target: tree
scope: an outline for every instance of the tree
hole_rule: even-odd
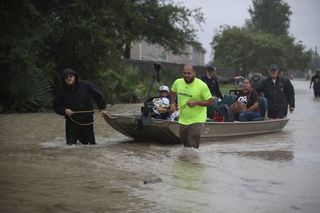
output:
[[[170,50],[177,52],[181,51],[185,44],[194,40],[196,31],[191,22],[192,17],[198,24],[204,20],[202,14],[198,9],[190,10],[182,6],[178,6],[171,3],[171,1],[147,0],[125,0],[91,1],[82,0],[78,1],[52,1],[51,10],[47,10],[46,17],[52,28],[52,33],[50,37],[49,52],[57,63],[59,70],[68,65],[72,65],[75,69],[82,70],[82,74],[89,77],[99,70],[107,68],[119,69],[119,64],[121,64],[121,55],[128,59],[130,55],[131,42],[143,39],[151,43],[157,43]]]
[[[319,69],[320,69],[320,57],[317,52],[318,51],[314,51],[313,53],[312,51],[312,57],[308,65],[308,69],[313,70],[313,71]]]
[[[290,24],[290,16],[292,13],[289,5],[281,0],[252,0],[253,8],[249,8],[249,12],[252,19],[247,23],[249,27],[252,27],[256,31],[260,31],[271,34],[281,36],[288,36],[288,31]]]
[[[260,32],[255,32],[250,29],[246,28],[232,27],[226,26],[220,28],[220,31],[215,35],[211,44],[214,51],[214,61],[217,66],[233,68],[239,72],[237,74],[246,75],[250,72],[263,72],[267,70],[268,65],[275,63],[284,69],[297,68],[304,68],[311,57],[309,52],[304,52],[304,46],[300,44],[294,44],[292,38],[288,37],[281,37]]]
[[[117,69],[121,63],[121,57],[123,54],[122,48],[123,44],[118,35],[116,30],[113,26],[117,18],[114,14],[113,9],[107,1],[88,1],[82,0],[80,1],[53,1],[49,10],[45,10],[43,14],[43,18],[50,26],[50,33],[47,40],[48,49],[47,52],[49,58],[55,62],[57,72],[59,72],[65,68],[70,67],[76,70],[83,77],[92,79],[98,76],[99,70],[108,68]]]
[[[2,1],[0,9],[0,26],[1,30],[0,47],[1,51],[0,56],[0,81],[1,109],[9,111],[36,111],[49,105],[51,96],[50,92],[51,86],[49,76],[52,70],[52,66],[50,61],[42,60],[46,46],[45,41],[47,34],[48,26],[42,22],[41,15],[35,6],[28,1],[21,1],[14,0],[10,1]]]
[[[252,19],[247,20],[247,26],[242,28],[225,26],[221,28],[213,38],[211,45],[214,51],[214,62],[218,65],[226,67],[231,67],[239,71],[242,71],[244,75],[250,72],[263,72],[269,64],[274,63],[278,64],[282,69],[304,69],[311,58],[311,52],[305,50],[305,46],[301,42],[295,43],[295,39],[288,35],[288,31],[291,13],[289,5],[281,0],[253,0],[253,8],[248,9]]]
[[[211,44],[211,45],[214,50],[214,61],[217,66],[233,68],[238,71],[238,74],[243,75],[247,75],[249,71],[254,72],[261,71],[265,70],[267,65],[273,63],[277,62],[283,64],[283,58],[285,54],[283,50],[281,42],[274,40],[271,35],[266,35],[262,33],[254,33],[248,29],[244,28],[226,26],[221,28],[219,32],[215,35]]]
[[[14,110],[24,109],[36,111],[47,104],[50,99],[50,91],[48,86],[58,83],[61,70],[67,67],[73,68],[83,77],[93,80],[101,77],[101,73],[113,71],[121,75],[124,69],[122,61],[123,57],[127,56],[132,41],[143,39],[152,43],[157,43],[174,52],[179,52],[186,42],[194,42],[196,30],[190,22],[201,23],[204,19],[199,9],[190,10],[182,6],[173,4],[171,0],[110,0],[106,1],[72,0],[67,1],[59,0],[40,0],[36,1],[26,0],[21,1],[12,0],[10,1],[1,1],[0,12],[0,25],[1,29],[0,46],[0,88],[1,97],[0,110]],[[24,84],[25,79],[33,83]],[[38,93],[38,91],[45,91],[45,93]],[[18,79],[20,83],[16,83]],[[36,94],[40,94],[37,98]]]
[[[186,43],[194,42],[196,35],[196,30],[190,20],[194,20],[196,24],[201,24],[204,20],[203,15],[199,9],[191,10],[183,6],[173,4],[171,1],[147,0],[116,0],[114,3],[116,16],[118,17],[116,26],[120,36],[125,44],[125,51],[124,58],[130,58],[130,51],[132,42],[138,40],[145,40],[150,43],[156,43],[164,47],[165,49],[173,51],[175,53],[180,53]]]

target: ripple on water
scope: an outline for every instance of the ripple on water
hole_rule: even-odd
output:
[[[115,144],[121,143],[124,142],[133,141],[129,138],[125,137],[113,137],[115,138],[109,137],[107,138],[100,135],[96,135],[96,143],[98,144],[92,145],[84,145],[79,142],[78,141],[76,145],[66,145],[66,141],[65,138],[61,137],[57,137],[54,139],[50,141],[44,142],[39,144],[41,148],[46,149],[74,149],[93,148],[101,148]]]

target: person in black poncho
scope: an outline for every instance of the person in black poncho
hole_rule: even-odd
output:
[[[65,116],[66,122],[66,141],[67,145],[71,145],[76,144],[78,140],[83,144],[96,144],[94,135],[93,124],[92,125],[93,119],[93,105],[91,97],[95,100],[100,110],[105,114],[106,103],[103,95],[100,91],[95,85],[88,81],[82,80],[79,79],[79,75],[76,72],[69,68],[63,70],[62,77],[62,87],[57,91],[56,96],[54,102],[54,110],[57,114]],[[78,111],[90,111],[85,113],[75,113]],[[88,125],[80,125],[82,124],[90,124]]]

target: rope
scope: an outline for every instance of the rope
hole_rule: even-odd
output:
[[[102,115],[102,111],[100,114],[100,115],[97,120],[92,121],[94,122],[85,123],[81,123],[77,121],[72,118],[72,114],[71,116],[69,116],[71,121],[72,121],[77,124],[83,126],[87,126],[91,125],[95,122],[102,117],[103,117]],[[100,113],[100,110],[90,110],[86,111],[74,111],[73,115],[74,114],[79,114],[84,113],[97,112],[99,111]]]
[[[71,116],[69,116],[71,121],[72,121],[77,124],[83,126],[88,126],[94,124],[99,118],[100,120],[102,116],[103,118],[102,113],[101,111],[100,115],[97,120],[92,121],[94,122],[85,123],[81,123],[77,121],[72,118],[72,114]],[[74,111],[73,115],[74,114],[88,113],[93,112],[100,112],[100,110],[89,110],[85,111]],[[185,104],[179,108],[181,109],[180,111],[180,115],[184,109],[187,105],[188,104]],[[111,119],[115,119],[116,117],[117,116],[113,116],[109,114],[105,115],[107,116]]]
[[[83,113],[97,112],[100,112],[101,110],[102,109],[97,109],[95,110],[81,111],[74,111],[74,114]]]

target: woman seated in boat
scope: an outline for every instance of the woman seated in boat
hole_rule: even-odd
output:
[[[170,96],[169,87],[164,85],[159,87],[159,96],[151,98],[149,101],[150,104],[148,105],[152,107],[152,112],[151,116],[158,119],[167,119],[174,120],[175,118],[175,116],[177,116],[175,112],[170,112]]]
[[[237,96],[237,102],[233,103],[230,107],[232,111],[238,119],[240,121],[250,121],[260,117],[259,103],[259,99],[258,94],[255,89],[251,88],[251,83],[249,79],[245,79],[243,82],[242,86],[242,90],[240,92]]]

